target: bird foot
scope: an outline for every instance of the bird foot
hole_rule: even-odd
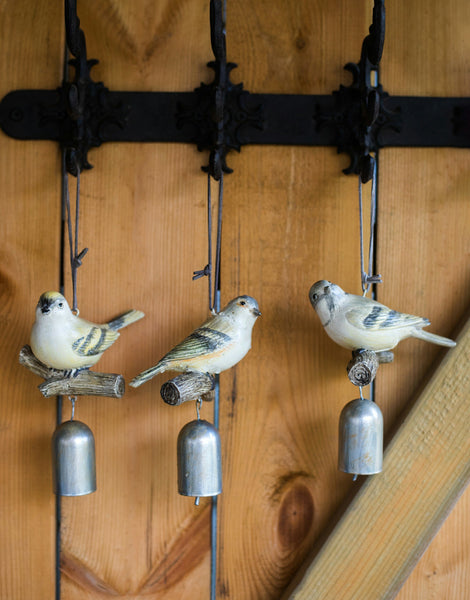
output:
[[[88,369],[88,367],[84,367],[86,368],[81,368],[64,370],[50,369],[52,377],[53,376],[57,376],[61,377],[65,379],[69,379],[76,378],[79,374],[81,372]]]

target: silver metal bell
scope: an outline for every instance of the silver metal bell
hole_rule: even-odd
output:
[[[89,494],[96,490],[95,447],[93,433],[87,425],[79,421],[69,420],[59,425],[54,432],[52,439],[53,485],[54,494],[64,496],[79,496]]]
[[[199,504],[199,497],[214,496],[222,493],[222,477],[220,436],[215,426],[207,421],[198,419],[187,423],[179,433],[177,444],[178,483],[178,491],[180,495],[196,497],[196,504]]]
[[[380,409],[375,403],[368,399],[358,398],[348,403],[341,412],[339,424],[339,441],[338,468],[342,471],[358,475],[369,475],[378,473],[382,470],[383,448],[383,418]]]

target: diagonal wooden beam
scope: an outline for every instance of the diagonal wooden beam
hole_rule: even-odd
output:
[[[299,578],[293,582],[282,598],[294,600],[349,600],[353,599],[384,600],[394,598],[470,480],[470,320],[459,337],[457,346],[448,353],[389,445],[385,454],[383,472],[368,479],[358,493],[320,551]]]

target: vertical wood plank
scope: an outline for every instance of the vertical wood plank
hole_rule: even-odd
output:
[[[384,276],[384,283],[378,290],[380,300],[397,308],[425,316],[431,320],[430,330],[450,336],[456,331],[470,304],[470,272],[469,268],[470,242],[470,212],[467,193],[470,183],[468,150],[436,149],[388,149],[381,153],[381,170],[379,220],[379,267]],[[387,30],[382,67],[382,81],[388,93],[445,96],[469,96],[469,88],[464,73],[468,72],[470,6],[464,2],[456,0],[444,5],[438,2],[387,3]],[[468,577],[470,556],[468,552],[469,536],[467,523],[470,512],[470,494],[467,490],[398,595],[399,600],[423,600],[433,597],[450,597],[464,600],[470,583]],[[412,342],[405,342],[396,355],[395,364],[382,367],[377,382],[377,393],[387,427],[394,423],[443,353],[438,347],[421,343],[417,349]]]
[[[37,389],[38,379],[18,364],[18,353],[23,344],[28,342],[36,303],[41,291],[58,285],[59,269],[60,196],[59,157],[57,146],[49,142],[41,145],[8,139],[2,132],[1,137],[0,185],[1,191],[0,248],[0,319],[1,327],[0,352],[2,359],[0,370],[0,484],[2,492],[0,507],[0,598],[54,598],[54,499],[52,493],[50,454],[50,441],[55,425],[55,400],[43,398]],[[62,56],[61,9],[51,3],[41,1],[28,6],[24,3],[2,3],[0,7],[0,97],[14,88],[37,87],[55,87],[60,79]],[[56,30],[56,36],[51,36],[51,29]],[[21,36],[17,29],[21,22]]]
[[[220,501],[221,514],[219,592],[221,598],[265,599],[278,597],[314,541],[327,524],[352,485],[350,479],[336,470],[337,419],[343,405],[357,394],[346,378],[345,368],[350,356],[326,338],[307,297],[310,285],[325,277],[357,291],[360,284],[357,209],[357,179],[343,176],[340,169],[348,164],[346,158],[338,158],[334,149],[315,148],[249,147],[229,160],[235,172],[226,179],[223,290],[227,298],[245,292],[258,298],[263,315],[255,325],[253,349],[246,359],[222,379],[221,429],[223,442],[226,491]],[[228,12],[229,57],[241,66],[235,73],[249,90],[279,93],[328,93],[346,78],[341,73],[342,65],[360,52],[361,32],[354,43],[346,31],[362,32],[365,4],[360,3],[355,11],[349,11],[345,2],[288,4],[259,2],[230,4]],[[253,18],[244,18],[248,10]]]
[[[199,170],[203,158],[192,146],[145,144],[118,144],[101,147],[91,159],[96,168],[82,177],[82,244],[91,248],[79,273],[79,304],[83,315],[101,321],[131,306],[144,311],[147,317],[123,332],[119,340],[100,362],[100,370],[123,373],[127,382],[140,371],[156,362],[167,350],[207,317],[207,305],[204,282],[191,282],[192,271],[203,266],[206,260],[205,221],[205,179]],[[64,499],[62,580],[63,596],[68,600],[101,597],[108,594],[124,597],[207,598],[209,586],[209,534],[207,505],[196,509],[190,499],[178,496],[176,482],[176,438],[183,424],[196,416],[194,406],[173,408],[163,404],[159,393],[164,376],[137,390],[129,388],[122,400],[84,398],[79,401],[76,414],[94,430],[97,450],[98,493],[82,499]],[[210,51],[210,38],[200,34],[208,24],[208,6],[201,2],[129,3],[110,2],[103,5],[79,3],[79,15],[87,38],[89,55],[101,58],[95,75],[112,89],[161,90],[186,90],[196,86]]]

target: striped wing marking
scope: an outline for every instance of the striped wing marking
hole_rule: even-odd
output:
[[[227,347],[233,341],[231,337],[223,332],[202,326],[194,331],[186,338],[163,357],[159,364],[166,364],[172,361],[177,361],[190,359],[218,352]]]
[[[73,350],[80,356],[94,356],[103,352],[108,348],[116,341],[120,334],[118,332],[111,329],[94,326],[89,329],[88,335],[78,338],[72,345]]]
[[[359,302],[355,302],[349,311],[347,311],[345,316],[347,321],[352,325],[360,329],[372,331],[400,329],[406,327],[425,327],[430,323],[427,319],[417,316],[402,313],[392,310],[385,306],[375,301],[371,301],[366,304],[361,297]]]

